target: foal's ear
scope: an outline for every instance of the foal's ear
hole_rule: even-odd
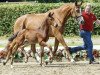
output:
[[[53,18],[54,12],[49,12],[48,17],[49,17]]]

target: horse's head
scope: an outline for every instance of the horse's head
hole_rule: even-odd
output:
[[[49,25],[52,25],[56,27],[57,25],[58,27],[58,21],[57,23],[54,17],[53,18],[54,12],[49,12],[47,21]]]
[[[80,4],[76,3],[78,2],[76,0],[72,9],[71,14],[74,18],[75,17],[79,24],[84,24],[84,20],[82,16],[81,7],[81,6],[83,2],[82,0]]]

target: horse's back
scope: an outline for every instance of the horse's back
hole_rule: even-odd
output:
[[[46,24],[47,15],[43,13],[44,14],[28,14],[25,22],[27,23],[25,23],[26,25],[25,24],[26,28],[31,29],[38,29]]]
[[[20,17],[16,19],[14,26],[14,34],[18,32],[22,27],[26,17],[26,15],[24,15],[20,16]]]
[[[46,14],[44,13],[40,14],[30,14],[22,15],[21,17],[17,18],[16,22],[15,20],[14,29],[14,34],[18,32],[18,31],[23,29],[24,28],[34,29],[38,29],[41,25],[46,24],[44,22],[46,21],[47,17],[47,12]]]

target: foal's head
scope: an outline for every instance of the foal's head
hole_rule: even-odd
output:
[[[47,24],[49,25],[58,26],[58,24],[54,18],[53,15],[55,14],[53,12],[49,12],[47,20]]]
[[[71,14],[74,18],[75,17],[79,24],[83,24],[84,23],[84,19],[83,19],[81,10],[82,0],[80,4],[76,3],[78,2],[76,0],[75,3],[73,7],[72,8]]]

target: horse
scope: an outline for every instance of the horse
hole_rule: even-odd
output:
[[[58,48],[59,43],[61,43],[64,47],[66,49],[63,49],[67,51],[66,52],[70,58],[71,60],[72,58],[70,54],[69,49],[67,45],[64,40],[62,35],[64,31],[65,23],[68,19],[71,15],[72,16],[75,17],[78,21],[79,23],[84,22],[84,20],[81,13],[81,8],[80,8],[82,4],[82,1],[79,5],[77,2],[76,0],[75,3],[73,3],[65,4],[60,7],[59,8],[50,10],[49,12],[54,12],[53,18],[55,19],[58,25],[51,26],[49,30],[48,36],[51,37],[55,37],[54,51],[53,54],[54,56]],[[16,36],[19,31],[25,28],[24,22],[25,18],[25,14],[24,16],[19,17],[15,23],[14,26],[14,33],[13,37],[12,38]],[[35,44],[33,45],[31,45],[31,49],[35,54],[36,51]],[[31,27],[30,25],[30,29],[33,27],[35,26],[33,26]],[[9,46],[9,42],[8,45],[6,46]],[[12,40],[8,41],[11,42],[11,41]]]
[[[25,21],[24,19],[24,24],[26,27],[18,32],[17,35],[14,40],[10,43],[7,52],[8,50],[8,52],[5,62],[2,63],[5,65],[7,63],[10,58],[11,55],[11,67],[13,63],[13,58],[14,54],[18,49],[22,44],[23,46],[24,41],[26,40],[32,45],[38,43],[39,43],[39,44],[41,47],[41,61],[40,65],[42,65],[42,58],[43,54],[42,56],[43,50],[42,46],[43,47],[47,46],[49,48],[50,52],[50,58],[51,60],[53,56],[52,51],[52,47],[48,44],[45,42],[49,39],[48,34],[48,33],[50,25],[54,25],[56,23],[53,17],[52,18],[53,14],[54,13],[50,13],[46,12],[48,13],[34,14],[27,14],[25,15],[26,17]],[[29,27],[32,25],[34,27]],[[35,20],[36,19],[38,20]]]

